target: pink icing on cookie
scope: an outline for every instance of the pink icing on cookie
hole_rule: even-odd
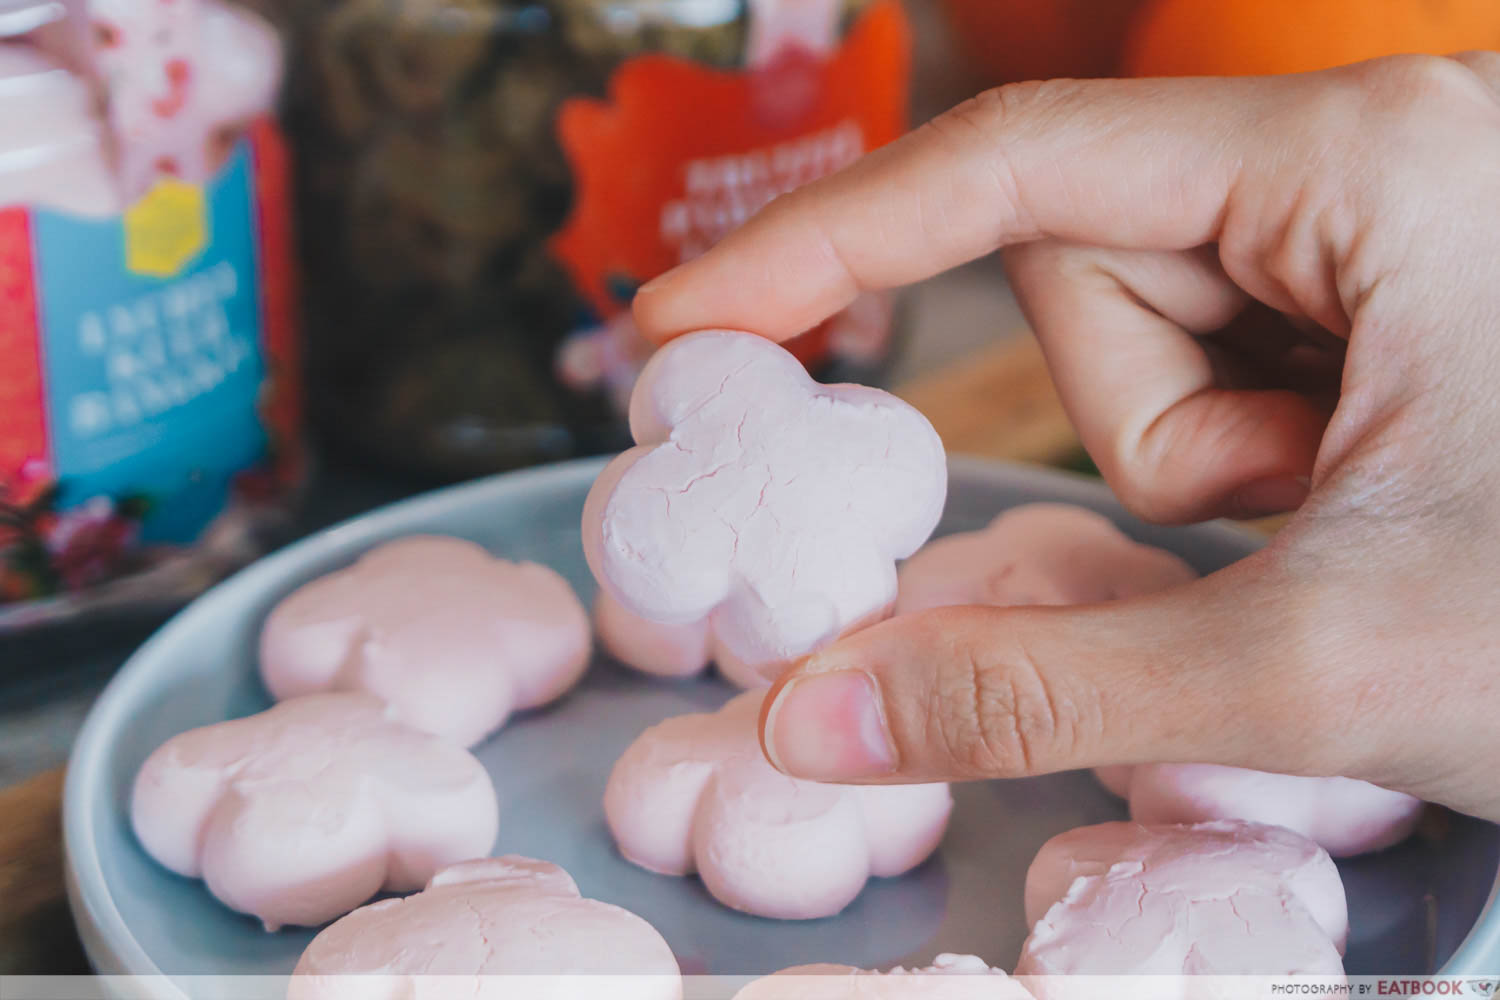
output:
[[[929,543],[901,567],[897,614],[909,613],[935,607],[972,604],[998,606],[1090,604],[1142,595],[1190,581],[1197,576],[1191,567],[1171,553],[1133,541],[1104,516],[1082,508],[1059,504],[1040,503],[1020,506],[1004,512],[983,530],[948,536]]]
[[[588,665],[591,643],[587,613],[565,580],[547,566],[498,560],[477,544],[454,538],[417,535],[373,548],[352,566],[309,583],[281,602],[267,619],[260,645],[261,676],[277,700],[328,690],[363,690],[385,699],[403,722],[471,746],[499,728],[513,711],[537,707],[560,697],[578,682]]]
[[[369,694],[312,695],[288,701],[256,715],[192,730],[170,739],[148,757],[135,781],[130,812],[135,832],[148,853],[174,873],[204,880],[211,893],[231,908],[260,918],[269,931],[285,924],[314,926],[349,911],[379,891],[413,891],[445,865],[488,853],[497,833],[498,809],[494,788],[481,764],[466,750],[392,720],[389,709]]]
[[[288,991],[288,1000],[336,1000],[381,997],[460,997],[484,1000],[530,996],[595,1000],[604,997],[632,1000],[677,1000],[683,994],[678,966],[664,938],[642,918],[618,906],[582,897],[572,878],[557,865],[516,856],[468,861],[436,873],[422,892],[402,899],[384,900],[358,909],[322,931],[307,947],[296,967]]]
[[[1284,827],[1313,840],[1335,857],[1347,857],[1384,849],[1404,840],[1414,831],[1425,805],[1417,798],[1350,778],[1289,776],[1233,767],[1203,764],[1153,764],[1094,773],[1111,791],[1128,799],[1133,820],[1147,824],[1195,823],[1219,819],[1236,819]]]
[[[615,659],[643,673],[661,677],[689,677],[703,672],[712,663],[717,665],[720,674],[731,683],[742,688],[764,687],[785,669],[785,665],[751,665],[735,656],[714,639],[708,619],[682,625],[661,624],[635,615],[605,590],[600,590],[594,606],[594,624],[601,645]]]
[[[1025,945],[1016,974],[1038,976],[1147,974],[1159,976],[1190,974],[1236,975],[1343,974],[1341,956],[1348,929],[1346,901],[1338,872],[1325,850],[1288,830],[1240,822],[1217,822],[1189,826],[1147,827],[1131,823],[1111,823],[1072,830],[1046,842],[1028,872],[1025,896],[1027,919],[1035,925]],[[1027,982],[1038,996],[1069,996],[1067,982],[1053,980],[1042,986]],[[1185,982],[1160,996],[1194,995]]]
[[[943,954],[936,957],[930,967],[909,970],[897,967],[884,974],[831,963],[790,968],[753,982],[736,994],[735,1000],[902,1000],[1032,1000],[1031,994],[1017,981],[975,956]]]
[[[941,841],[953,801],[946,785],[845,786],[798,780],[777,772],[766,762],[758,742],[757,721],[765,692],[750,691],[735,698],[716,713],[679,715],[647,730],[624,753],[613,769],[603,798],[607,822],[624,857],[644,868],[667,876],[698,873],[712,895],[727,906],[757,915],[785,919],[807,919],[835,915],[857,896],[870,876],[889,877],[904,873],[924,861]]]
[[[594,575],[630,612],[664,624],[687,625],[711,618],[712,631],[730,652],[748,663],[779,663],[805,654],[845,632],[887,614],[896,594],[895,562],[917,550],[939,521],[946,493],[946,469],[941,441],[920,413],[886,393],[860,386],[820,386],[787,351],[755,335],[709,330],[683,337],[660,349],[643,371],[631,399],[630,426],[638,444],[608,465],[589,494],[583,517],[584,549]]]

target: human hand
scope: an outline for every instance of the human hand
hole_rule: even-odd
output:
[[[886,621],[812,655],[777,684],[761,725],[770,760],[792,775],[832,780],[900,781],[1020,776],[1095,765],[1181,760],[1362,779],[1500,820],[1500,663],[1500,530],[1500,324],[1500,54],[1470,53],[1450,59],[1403,56],[1315,74],[1279,78],[1048,82],[991,90],[836,175],[780,199],[710,252],[641,289],[634,309],[642,330],[658,341],[697,328],[730,327],[785,340],[836,312],[863,290],[897,287],[999,249],[1081,437],[1117,495],[1139,516],[1171,522],[1298,511],[1265,550],[1203,580],[1149,598],[1078,608],[947,608]]]

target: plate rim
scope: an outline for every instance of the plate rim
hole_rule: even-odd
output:
[[[551,481],[570,486],[593,479],[612,456],[570,460],[486,477],[424,492],[368,511],[311,534],[253,562],[204,592],[175,614],[127,658],[92,705],[69,753],[64,785],[62,811],[64,871],[70,910],[91,965],[99,974],[156,977],[168,992],[156,995],[186,998],[169,975],[161,971],[136,939],[117,908],[91,833],[95,821],[89,791],[101,781],[110,756],[106,736],[118,730],[125,704],[164,637],[198,615],[206,614],[237,589],[252,589],[265,578],[281,576],[284,569],[316,558],[318,550],[375,541],[401,522],[419,520],[445,508],[465,505],[475,498],[545,485]],[[1037,484],[1061,502],[1119,502],[1105,483],[1090,476],[1049,467],[970,456],[948,456],[950,479],[961,477],[979,481]],[[1439,975],[1479,975],[1487,958],[1500,959],[1500,876],[1498,872],[1486,904]],[[1225,520],[1192,526],[1195,530],[1261,546],[1265,537]]]
[[[118,729],[127,699],[165,636],[225,598],[224,593],[254,586],[262,578],[279,576],[283,566],[295,565],[320,550],[381,536],[390,523],[421,518],[425,512],[463,503],[469,497],[498,491],[505,492],[554,479],[566,482],[601,470],[606,460],[591,458],[514,471],[428,491],[354,516],[290,544],[258,560],[205,591],[165,622],[124,661],[90,708],[71,749],[65,771],[62,810],[64,872],[70,911],[94,971],[108,975],[159,977],[170,985],[170,977],[156,965],[135,937],[116,906],[93,839],[94,812],[89,792],[102,778],[109,756],[108,735]],[[187,997],[181,990],[171,985],[170,997]]]

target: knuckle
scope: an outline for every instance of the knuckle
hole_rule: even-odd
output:
[[[1170,452],[1170,445],[1162,442],[1163,434],[1149,430],[1143,438],[1135,442],[1122,442],[1114,446],[1110,455],[1094,456],[1103,476],[1123,506],[1135,516],[1152,523],[1167,523],[1183,518],[1185,509],[1178,495],[1161,484],[1172,481],[1163,475],[1165,458]]]
[[[817,181],[790,190],[778,193],[757,212],[762,220],[783,220],[800,218],[808,207],[817,204]]]
[[[987,173],[998,203],[1010,207],[1016,225],[1023,230],[1034,227],[1026,207],[1016,159],[1032,138],[1041,135],[1053,136],[1079,108],[1077,81],[1058,80],[1041,82],[1010,84],[983,92],[929,121],[920,130],[918,140],[930,144],[952,163],[969,162]]]
[[[1500,91],[1500,52],[1485,50],[1471,50],[1458,53],[1452,56],[1453,60],[1468,68],[1493,92]]]
[[[1056,239],[1039,239],[1003,247],[1000,254],[1008,278],[1024,310],[1032,304],[1032,295],[1061,284],[1070,289],[1092,289],[1097,286],[1114,284],[1118,281],[1106,265],[1110,261],[1109,252]],[[1028,313],[1028,318],[1039,334],[1044,332],[1045,318]]]
[[[933,119],[927,126],[942,135],[971,140],[975,137],[991,139],[1001,135],[1011,136],[1054,121],[1077,95],[1080,85],[1076,80],[1050,80],[1007,84],[980,93]]]
[[[1490,96],[1472,70],[1457,60],[1433,55],[1404,54],[1387,57],[1366,65],[1362,78],[1366,84],[1366,97],[1371,107],[1386,109],[1398,118],[1422,120],[1430,117],[1434,111],[1453,106],[1454,102]]]
[[[1488,163],[1493,154],[1492,138],[1500,131],[1500,110],[1493,91],[1471,67],[1455,59],[1422,55],[1393,56],[1355,67],[1360,105],[1359,119],[1363,140],[1354,146],[1368,156],[1371,150],[1379,150],[1377,175],[1391,182],[1404,182],[1414,177],[1430,181],[1432,169],[1445,163],[1464,162],[1476,155]],[[1477,140],[1480,135],[1490,136],[1491,142]]]
[[[1084,716],[1073,699],[1062,697],[1019,642],[998,642],[979,648],[967,644],[951,651],[935,703],[937,716],[928,724],[959,775],[974,777],[1020,777],[1050,770],[1073,758]],[[933,624],[942,632],[943,616],[937,616]],[[1005,633],[991,628],[985,633],[998,636]]]
[[[1478,122],[1493,127],[1500,123],[1495,93],[1469,60],[1405,53],[1336,69],[1321,78],[1324,85],[1308,93],[1297,103],[1292,131],[1321,151],[1317,160],[1325,168],[1322,179],[1331,191],[1347,185],[1349,175],[1394,179],[1407,176],[1414,168],[1428,172],[1437,157],[1446,157],[1465,147]]]
[[[1186,484],[1206,484],[1202,475],[1208,463],[1227,468],[1250,468],[1257,465],[1275,431],[1268,426],[1272,418],[1268,409],[1244,406],[1237,396],[1218,392],[1197,392],[1176,401],[1136,434],[1119,444],[1119,456],[1105,469],[1106,477],[1124,505],[1133,513],[1147,521],[1170,523],[1197,517],[1201,505],[1218,499]]]

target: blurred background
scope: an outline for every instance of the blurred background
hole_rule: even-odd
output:
[[[1036,78],[1298,72],[1391,53],[1500,48],[1500,5],[1491,0],[332,0],[185,0],[165,6],[125,0],[0,0],[0,788],[61,764],[85,708],[132,647],[169,613],[216,580],[285,541],[375,506],[443,483],[622,447],[622,406],[648,351],[630,321],[629,302],[639,284],[703,250],[779,193],[833,171],[986,86]],[[789,345],[817,378],[888,386],[927,412],[951,450],[1089,469],[996,262],[988,259],[895,295],[870,295]]]

